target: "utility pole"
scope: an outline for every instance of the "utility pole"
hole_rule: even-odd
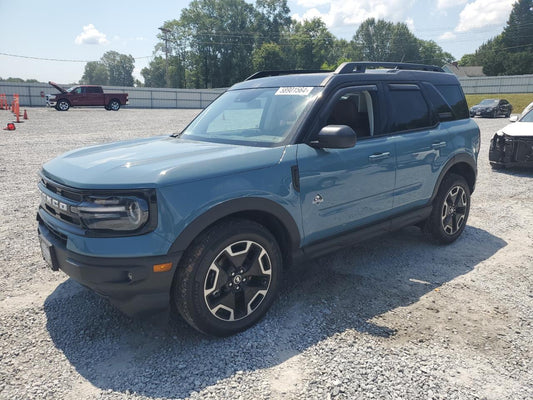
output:
[[[169,87],[168,65],[168,33],[170,33],[169,29],[162,27],[157,28],[162,31],[164,36],[163,35],[163,39],[165,44],[165,50],[164,48],[165,54],[165,87]]]

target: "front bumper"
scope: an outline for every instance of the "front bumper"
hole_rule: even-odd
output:
[[[518,137],[506,135],[501,135],[495,134],[490,143],[489,156],[489,162],[494,166],[499,166],[503,167],[508,166],[533,166],[533,137]]]
[[[38,232],[44,257],[54,270],[60,269],[77,282],[91,289],[103,297],[108,298],[111,303],[127,315],[134,316],[142,315],[168,308],[170,300],[170,292],[174,273],[181,257],[182,252],[159,256],[127,258],[96,257],[79,254],[67,249],[66,243],[68,239],[45,224],[38,215]],[[172,267],[170,271],[162,272],[153,272],[153,265],[172,262]]]

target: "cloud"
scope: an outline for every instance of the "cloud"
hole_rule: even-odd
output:
[[[461,12],[459,23],[455,29],[455,32],[464,32],[485,27],[485,26],[500,25],[505,23],[516,0],[475,0],[474,2],[467,4]]]
[[[352,2],[344,0],[298,0],[298,4],[304,7],[310,7],[303,15],[295,14],[292,17],[298,21],[307,20],[317,17],[321,18],[329,28],[354,27],[360,24],[368,18],[382,19],[399,22],[405,20],[405,13],[411,6],[414,0],[404,1],[406,0],[361,0]],[[321,13],[317,6],[326,11]]]
[[[440,36],[439,37],[440,40],[451,40],[456,38],[456,34],[448,31],[449,32],[446,32]]]
[[[106,35],[98,31],[92,23],[88,25],[83,27],[83,32],[78,35],[75,39],[75,43],[79,45],[84,44],[106,44],[110,42],[106,39]]]
[[[469,0],[438,0],[437,4],[437,8],[441,10],[450,8],[465,4]]]

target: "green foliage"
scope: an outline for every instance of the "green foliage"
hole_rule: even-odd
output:
[[[193,0],[181,13],[180,18],[167,21],[163,24],[164,31],[158,35],[160,41],[155,48],[155,56],[148,66],[141,71],[146,86],[199,88],[228,87],[259,70],[304,69],[335,69],[341,62],[359,60],[419,62],[441,65],[453,60],[452,56],[441,49],[435,42],[420,40],[413,35],[405,24],[372,19],[363,22],[351,41],[335,38],[320,18],[298,22],[291,19],[286,0],[256,0],[255,5],[242,0]]]
[[[88,62],[85,66],[84,73],[80,81],[81,84],[89,84],[104,85],[108,85],[109,81],[109,75],[108,71],[106,67],[102,62],[98,61]]]
[[[85,84],[108,85],[117,86],[134,86],[133,72],[135,59],[130,55],[121,54],[115,51],[108,51],[101,57],[100,61],[88,62],[85,66],[84,73],[79,83]]]
[[[480,46],[473,55],[464,56],[460,63],[462,65],[482,65],[484,73],[489,76],[504,75],[512,75],[533,74],[533,0],[519,0],[514,4],[509,18],[503,32]]]

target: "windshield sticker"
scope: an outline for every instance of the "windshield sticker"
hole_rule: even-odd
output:
[[[280,87],[275,94],[276,96],[279,95],[290,95],[303,96],[307,96],[312,91],[313,87]]]

